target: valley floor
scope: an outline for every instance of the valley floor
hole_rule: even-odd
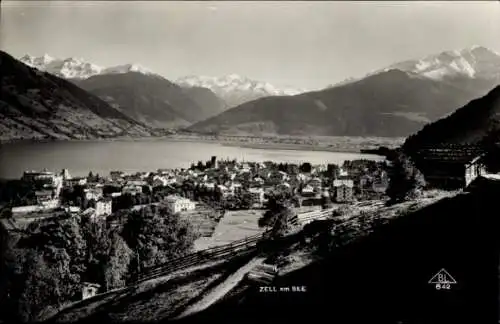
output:
[[[382,146],[393,148],[400,146],[404,142],[404,138],[363,137],[335,136],[287,136],[283,135],[263,136],[228,136],[190,135],[176,134],[162,137],[171,140],[205,142],[212,142],[227,146],[234,146],[246,148],[277,150],[292,150],[315,151],[357,153],[365,149],[375,149]]]

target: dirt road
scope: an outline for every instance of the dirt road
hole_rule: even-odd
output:
[[[246,264],[240,268],[223,282],[213,289],[198,302],[194,304],[187,307],[182,314],[177,317],[177,319],[199,312],[207,308],[216,302],[223,297],[230,291],[243,279],[246,274],[256,266],[262,264],[265,259],[264,257],[256,257]]]

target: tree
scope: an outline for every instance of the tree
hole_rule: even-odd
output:
[[[80,292],[81,275],[86,271],[85,259],[86,245],[81,235],[79,224],[73,217],[68,219],[46,220],[36,221],[30,224],[27,229],[28,235],[20,239],[12,253],[17,255],[17,261],[20,266],[15,272],[13,279],[10,299],[16,305],[17,313],[21,320],[28,321],[35,321],[41,316],[41,312],[53,309],[58,310],[63,303],[72,299]]]
[[[83,202],[84,204],[82,197],[76,197],[76,206],[77,206],[83,209]]]
[[[271,237],[279,237],[284,235],[289,228],[290,219],[293,215],[293,212],[288,201],[279,196],[270,196],[268,203],[268,210],[264,214],[258,221],[259,227],[271,227]]]
[[[123,238],[118,233],[114,232],[111,238],[111,244],[107,254],[109,257],[107,261],[104,265],[105,286],[107,290],[123,287],[126,282],[127,276],[129,272],[129,266],[132,259],[133,251],[128,246]]]
[[[388,176],[389,174],[389,185],[386,192],[390,199],[389,204],[397,203],[409,199],[414,198],[418,195],[425,185],[425,181],[421,172],[417,169],[409,158],[402,153],[398,153],[392,160],[392,165],[389,169]]]
[[[252,206],[252,197],[250,193],[248,192],[243,192],[239,197],[239,208],[242,209],[250,209]]]
[[[49,306],[54,306],[58,307],[64,299],[63,292],[61,288],[61,283],[60,273],[53,264],[49,264],[42,255],[33,250],[27,256],[23,266],[24,278],[22,287],[17,298],[17,312],[22,322],[33,322],[39,320],[42,312]]]
[[[163,207],[159,208],[147,207],[139,211],[134,211],[129,215],[128,220],[124,227],[123,236],[129,247],[139,255],[141,268],[146,268],[166,262],[166,261],[189,253],[193,249],[194,242],[197,237],[195,230],[189,222],[175,215],[171,215],[169,211]]]
[[[109,230],[108,232],[105,222],[94,222],[88,221],[82,224],[82,233],[87,245],[86,258],[87,270],[85,274],[85,281],[94,282],[103,285],[105,284],[105,280],[103,272],[103,266],[109,257],[109,251],[111,243]]]
[[[310,173],[312,171],[312,167],[310,163],[308,162],[304,162],[306,163],[301,164],[299,168],[299,170],[303,173]]]

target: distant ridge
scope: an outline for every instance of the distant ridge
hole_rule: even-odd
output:
[[[449,51],[429,56],[420,60],[405,61],[374,72],[361,79],[347,81],[339,85],[319,91],[308,92],[292,96],[278,96],[256,99],[228,110],[219,115],[195,124],[188,128],[193,131],[227,134],[251,134],[255,135],[268,134],[302,135],[358,136],[404,137],[416,132],[425,125],[448,115],[471,100],[484,95],[500,82],[500,55],[479,45],[458,51]]]
[[[2,75],[0,93],[0,141],[74,139],[94,139],[121,136],[150,136],[151,132],[147,127],[108,105],[107,103],[70,82],[50,74],[39,71],[26,65],[0,50],[0,74]]]

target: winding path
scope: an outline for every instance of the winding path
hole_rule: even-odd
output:
[[[199,301],[194,304],[189,306],[184,310],[182,314],[176,318],[179,319],[198,312],[204,310],[219,300],[232,290],[243,279],[245,275],[249,272],[256,266],[262,264],[265,259],[264,257],[256,257],[240,268],[236,272],[231,275],[223,282],[214,288],[205,296]]]

